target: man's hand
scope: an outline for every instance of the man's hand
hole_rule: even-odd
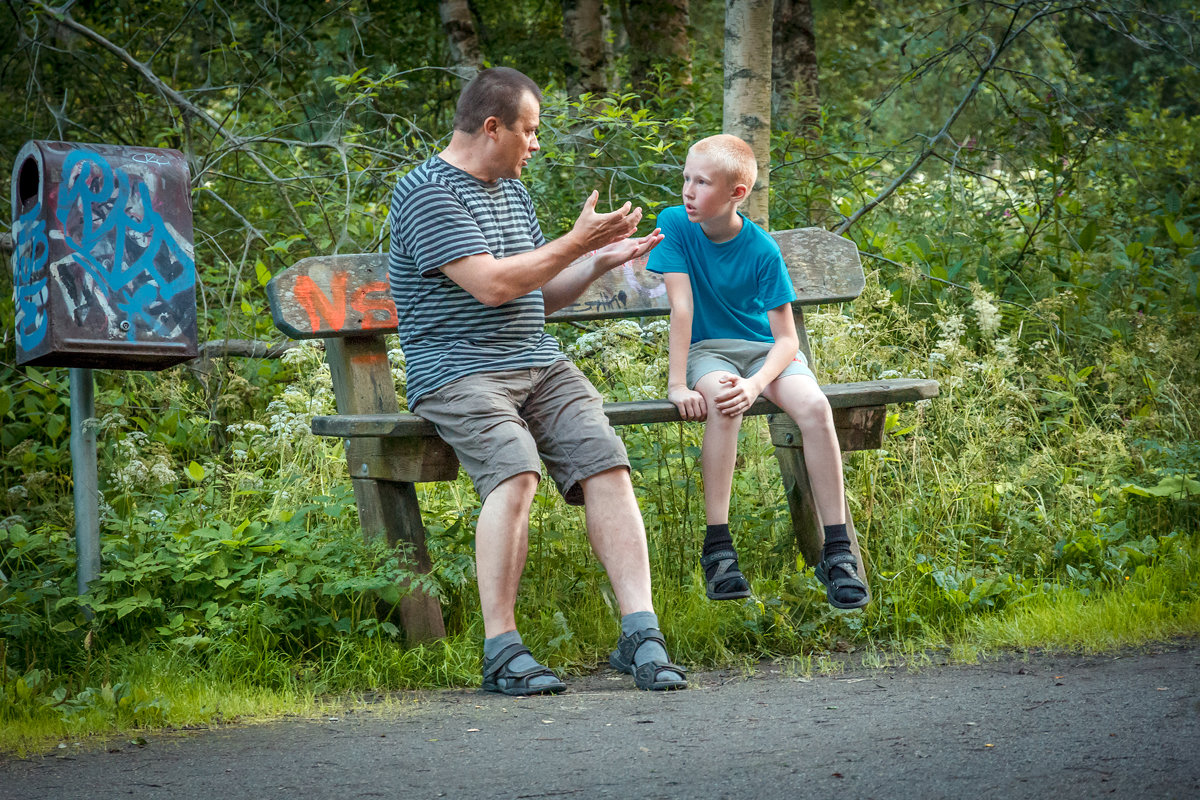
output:
[[[715,404],[720,413],[732,417],[746,412],[759,396],[762,390],[753,380],[734,375],[730,375],[720,379],[720,383],[727,384],[730,388],[713,397]]]
[[[671,402],[676,406],[684,420],[695,421],[706,419],[707,414],[706,404],[703,395],[697,391],[691,390],[683,386],[669,388],[667,398]]]
[[[642,217],[642,208],[632,208],[628,201],[615,211],[604,214],[595,211],[599,195],[595,189],[585,201],[582,212],[573,226],[573,233],[579,236],[587,251],[598,250],[608,245],[628,238],[635,232]]]
[[[602,272],[606,272],[631,260],[645,255],[664,239],[660,229],[656,228],[652,233],[642,237],[628,237],[605,246],[596,252],[596,265]]]

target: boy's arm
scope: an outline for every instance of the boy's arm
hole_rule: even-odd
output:
[[[799,343],[790,302],[767,311],[769,324],[774,342],[761,369],[749,378],[732,377],[724,381],[730,388],[716,396],[714,400],[719,412],[731,416],[745,412],[754,402],[768,385],[775,381],[797,354]]]
[[[675,272],[663,275],[670,305],[668,398],[678,409],[682,418],[686,420],[701,420],[706,418],[707,412],[703,395],[687,387],[686,378],[687,360],[691,337],[693,313],[693,301],[689,275]]]

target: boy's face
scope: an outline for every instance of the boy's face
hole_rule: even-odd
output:
[[[731,214],[745,195],[744,187],[735,184],[708,155],[700,153],[690,153],[686,160],[683,173],[683,186],[681,194],[689,221],[701,223]]]

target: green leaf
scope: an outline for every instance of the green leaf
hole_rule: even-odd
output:
[[[1095,241],[1098,229],[1097,224],[1095,220],[1090,220],[1079,236],[1079,244],[1082,250],[1086,251],[1091,249]]]
[[[1177,222],[1168,217],[1163,220],[1168,234],[1172,241],[1178,245],[1190,246],[1194,238],[1190,235],[1190,231],[1186,224],[1181,221]]]
[[[270,281],[272,277],[271,273],[262,260],[257,260],[255,264],[256,275],[260,286],[266,286]]]
[[[1196,480],[1194,476],[1176,475],[1163,477],[1155,486],[1145,487],[1134,484],[1125,484],[1120,488],[1123,493],[1146,497],[1177,497],[1181,498],[1195,496],[1200,496],[1200,480]]]
[[[186,468],[187,474],[191,477],[193,481],[199,482],[203,480],[206,474],[204,468],[195,461],[191,461]]]

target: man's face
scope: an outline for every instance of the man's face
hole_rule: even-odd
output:
[[[498,125],[496,138],[497,152],[496,161],[501,177],[519,178],[523,169],[535,151],[540,149],[537,137],[540,121],[540,105],[531,93],[525,92],[522,96],[520,108],[516,122],[510,127]]]

